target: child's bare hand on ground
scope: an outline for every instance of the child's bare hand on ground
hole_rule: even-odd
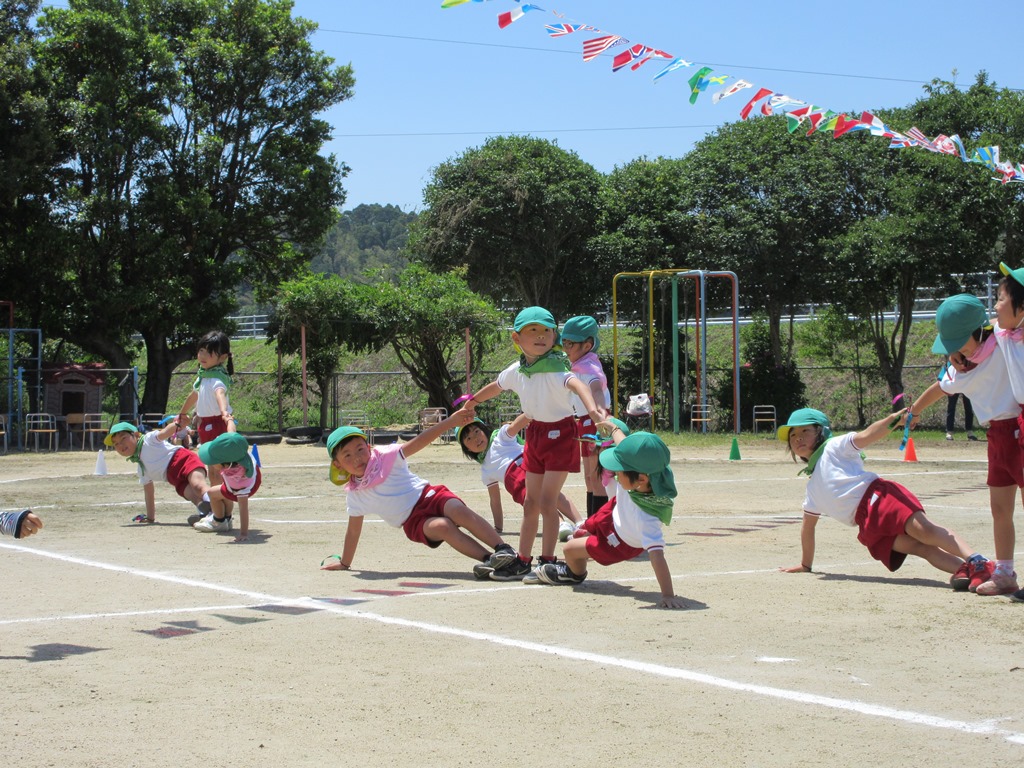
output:
[[[247,543],[249,540],[248,535],[240,535],[235,537],[231,543]]]
[[[801,564],[802,565],[787,567],[780,567],[778,571],[785,573],[808,573],[812,571]]]
[[[659,603],[659,607],[669,609],[684,609],[686,606],[682,598],[675,596],[662,596],[662,597]]]

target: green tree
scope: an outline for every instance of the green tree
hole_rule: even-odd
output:
[[[344,165],[319,153],[331,130],[317,115],[350,96],[353,83],[350,67],[338,67],[309,44],[316,25],[292,15],[288,0],[75,0],[69,9],[48,8],[42,17],[43,61],[54,76],[56,105],[67,126],[69,182],[60,195],[61,212],[71,237],[66,249],[69,262],[64,283],[47,287],[60,297],[46,319],[48,329],[121,368],[133,360],[132,333],[140,334],[145,344],[148,374],[142,408],[154,412],[165,408],[171,371],[193,354],[192,339],[220,324],[233,305],[233,290],[244,277],[263,298],[304,264],[303,251],[319,242],[343,199]]]
[[[375,333],[372,324],[363,318],[372,295],[368,287],[344,279],[336,275],[308,274],[301,278],[280,284],[268,328],[268,343],[276,343],[281,352],[300,355],[304,334],[307,376],[313,379],[319,399],[319,425],[330,425],[328,392],[331,380],[339,366],[344,346],[355,352],[378,351],[383,345],[383,340]]]
[[[503,304],[545,306],[559,317],[600,304],[611,277],[588,268],[586,244],[595,233],[602,177],[593,167],[549,141],[519,136],[491,138],[486,143],[438,166],[424,192],[425,209],[410,231],[410,253],[438,272],[466,265],[470,288]]]
[[[843,230],[850,218],[845,201],[846,194],[832,150],[832,137],[786,133],[786,120],[760,118],[726,125],[699,143],[683,160],[685,179],[685,206],[691,216],[691,258],[696,268],[734,271],[738,274],[741,302],[748,310],[765,312],[768,323],[771,353],[776,367],[792,359],[792,325],[784,343],[781,327],[783,316],[792,316],[804,303],[822,299],[822,269],[828,258],[823,243]]]
[[[362,204],[351,210],[342,212],[338,220],[328,233],[321,251],[310,263],[310,268],[317,272],[327,272],[362,281],[367,273],[380,274],[390,279],[402,271],[409,261],[403,251],[408,240],[409,226],[417,217],[415,213],[405,213],[396,205]]]

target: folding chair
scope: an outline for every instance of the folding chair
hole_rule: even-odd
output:
[[[59,450],[59,434],[56,417],[52,414],[46,413],[31,413],[26,415],[25,425],[26,429],[26,440],[34,436],[35,450],[39,451],[39,439],[41,435],[46,436],[49,442],[49,450]]]
[[[82,437],[82,446],[84,450],[84,423],[85,413],[70,413],[65,415],[65,429],[69,448],[73,448],[74,439],[75,433]]]
[[[773,435],[777,428],[777,420],[776,409],[774,405],[755,405],[753,408],[753,431],[756,435],[759,431],[760,425],[765,425],[770,424]]]
[[[0,414],[0,437],[2,437],[3,443],[3,452],[5,455],[8,451],[7,418],[5,414]]]
[[[713,413],[711,404],[695,403],[691,405],[690,422],[691,431],[695,431],[699,428],[701,432],[705,432],[712,431],[713,419]]]
[[[372,445],[373,443],[373,432],[368,415],[365,411],[354,409],[341,409],[339,412],[339,421],[338,426],[353,426],[363,431],[367,436],[367,442]]]
[[[90,449],[95,451],[95,439],[98,434],[101,438],[101,442],[108,432],[108,429],[105,423],[104,415],[100,413],[86,413],[84,417],[82,425],[82,450],[85,450],[85,436],[88,435],[90,443]]]

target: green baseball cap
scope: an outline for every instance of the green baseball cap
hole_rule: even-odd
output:
[[[600,465],[612,471],[632,471],[652,475],[662,471],[670,464],[671,456],[669,449],[662,440],[652,433],[646,432],[638,432],[629,435],[618,443],[600,451]]]
[[[211,441],[201,444],[198,449],[198,456],[205,465],[240,463],[245,470],[246,477],[252,477],[255,472],[254,464],[249,454],[249,444],[244,436],[236,432],[222,433]]]
[[[597,321],[593,318],[589,316],[576,316],[566,321],[561,330],[561,339],[577,342],[585,342],[588,338],[593,339],[592,352],[597,352],[599,345],[599,327]]]
[[[552,329],[557,328],[557,324],[554,319],[553,315],[545,308],[537,306],[534,306],[525,308],[519,312],[514,321],[513,329],[517,332],[521,331],[524,327],[530,324],[538,324]]]
[[[1024,285],[1024,268],[1012,269],[1004,263],[1000,261],[999,268],[1002,275],[1011,277],[1019,284]]]
[[[368,437],[363,431],[356,427],[352,426],[344,426],[336,428],[328,437],[327,442],[327,451],[333,463],[334,456],[334,452],[341,442],[351,437],[355,436],[362,437],[365,441]],[[343,485],[349,481],[350,477],[348,474],[334,466],[332,462],[329,472],[329,478],[332,483],[336,485]]]
[[[831,427],[828,417],[820,411],[810,408],[803,408],[795,411],[791,414],[786,424],[778,428],[777,432],[777,436],[780,441],[788,443],[789,435],[791,428],[799,426],[809,426],[816,425],[822,427],[825,437],[831,437]]]
[[[938,354],[949,354],[959,351],[967,342],[975,331],[988,323],[988,316],[985,306],[977,297],[969,294],[958,294],[944,300],[937,310],[935,320],[938,331],[938,335],[932,347],[932,352]]]
[[[139,429],[133,424],[129,422],[118,422],[111,427],[109,433],[104,439],[104,444],[108,446],[113,446],[113,436],[122,432],[128,432],[139,433]]]
[[[485,423],[482,419],[475,417],[474,419],[465,425],[460,426],[455,428],[454,432],[454,436],[455,440],[461,444],[460,436],[465,428],[475,424],[479,426]]]

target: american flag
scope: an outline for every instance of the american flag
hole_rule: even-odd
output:
[[[594,38],[583,43],[583,60],[586,62],[592,60],[608,49],[616,45],[621,44],[628,43],[629,41],[617,35],[608,35],[598,38]]]
[[[549,36],[554,37],[559,37],[571,34],[577,31],[589,29],[585,24],[558,24],[556,25],[545,25],[545,28],[548,32]]]
[[[934,142],[930,140],[916,126],[909,129],[906,133],[906,135],[917,144],[930,151],[935,152],[939,152],[940,151]]]

